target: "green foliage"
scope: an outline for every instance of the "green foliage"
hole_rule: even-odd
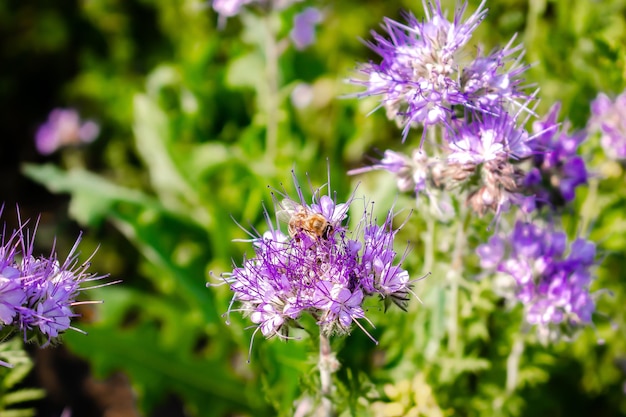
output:
[[[367,39],[385,15],[397,19],[400,7],[410,8],[421,17],[420,2],[337,2],[324,4],[325,20],[317,32],[318,42],[306,51],[295,51],[286,41],[295,10],[266,16],[248,9],[218,30],[215,15],[201,1],[110,1],[80,2],[77,19],[90,30],[77,55],[78,72],[61,89],[62,102],[81,103],[99,118],[104,130],[98,143],[77,152],[78,164],[65,157],[60,164],[26,164],[22,173],[52,192],[70,196],[69,215],[84,228],[102,234],[102,250],[94,260],[94,267],[106,273],[107,250],[115,253],[123,283],[91,292],[91,298],[105,300],[97,323],[81,325],[88,335],[70,332],[63,339],[70,349],[88,360],[99,377],[119,369],[128,374],[137,393],[142,413],[149,413],[171,392],[182,399],[190,416],[293,415],[294,406],[317,399],[319,380],[314,359],[318,340],[304,331],[293,336],[296,340],[266,340],[251,331],[249,318],[223,317],[232,295],[218,276],[253,251],[242,228],[263,230],[263,209],[272,207],[267,186],[289,189],[291,169],[317,187],[325,183],[327,166],[339,201],[347,198],[357,181],[345,173],[385,149],[402,149],[399,130],[379,111],[367,116],[377,102],[340,98],[355,91],[341,82],[354,74],[355,63],[371,59],[358,37]],[[413,299],[406,312],[384,309],[376,302],[366,310],[377,345],[358,329],[334,346],[342,367],[335,376],[335,402],[340,415],[492,416],[555,415],[594,415],[593,404],[599,404],[605,416],[626,413],[626,400],[620,390],[626,376],[614,364],[626,358],[624,269],[626,248],[624,165],[606,162],[596,137],[583,149],[597,175],[563,219],[571,236],[578,231],[597,242],[605,260],[597,269],[597,289],[607,288],[613,296],[597,294],[598,314],[595,331],[588,329],[570,344],[542,345],[531,331],[522,327],[521,309],[508,306],[493,291],[493,277],[480,276],[474,249],[491,235],[490,219],[437,222],[426,205],[419,205],[398,235],[399,253],[408,241],[412,250],[404,263],[414,279],[429,273],[413,287],[421,302]],[[490,11],[474,42],[486,49],[505,44],[514,32],[527,48],[528,82],[540,86],[542,101],[536,111],[541,115],[556,101],[563,101],[563,113],[577,129],[586,126],[590,102],[600,90],[614,95],[626,88],[626,6],[619,0],[592,2],[585,0],[489,0]],[[38,30],[27,34],[20,49],[33,44],[46,54],[68,47],[74,28],[55,10],[43,9],[37,14]],[[413,199],[397,195],[393,178],[379,173],[359,177],[357,194],[375,202],[379,220],[394,203],[396,210],[416,207]],[[13,369],[0,368],[0,408],[37,398],[36,391],[11,391],[31,367],[12,356]],[[119,253],[106,229],[111,225],[133,246],[135,253]],[[464,232],[462,270],[450,272],[458,231]],[[9,22],[7,9],[0,9],[1,22]],[[511,374],[517,377],[513,387],[506,385]],[[452,12],[454,1],[442,2]]]
[[[30,417],[35,415],[35,408],[32,406],[34,401],[43,398],[45,394],[43,390],[39,389],[25,388],[21,385],[33,367],[33,363],[23,349],[22,341],[18,338],[13,338],[7,341],[0,342],[0,358],[5,361],[11,364],[11,368],[0,366],[0,417]]]

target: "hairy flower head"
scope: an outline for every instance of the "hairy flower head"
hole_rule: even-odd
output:
[[[386,18],[383,25],[385,34],[372,33],[373,40],[367,44],[381,59],[380,63],[370,62],[359,67],[365,79],[351,79],[352,83],[364,86],[366,91],[356,94],[357,97],[380,96],[388,118],[403,126],[403,140],[406,138],[411,127],[417,125],[427,128],[434,125],[446,125],[455,116],[459,108],[495,114],[516,110],[504,107],[505,103],[524,102],[530,97],[522,92],[520,75],[529,67],[519,64],[523,53],[521,46],[513,46],[513,39],[504,48],[495,50],[487,56],[480,55],[473,60],[467,58],[468,52],[462,50],[486,15],[485,1],[481,2],[475,11],[466,20],[462,20],[468,5],[467,1],[460,2],[451,22],[447,19],[439,0],[424,2],[425,20],[419,20],[411,14],[406,14],[406,24]]]
[[[592,278],[590,268],[594,265],[595,251],[595,243],[577,237],[567,248],[567,236],[562,232],[555,231],[552,227],[541,227],[535,224],[518,221],[509,236],[493,236],[487,244],[480,245],[477,250],[483,268],[497,271],[513,279],[504,294],[511,301],[523,303],[525,319],[529,324],[538,326],[540,334],[547,336],[559,335],[558,331],[567,330],[591,323],[595,305],[589,289]]]
[[[349,333],[353,324],[363,328],[358,319],[366,320],[363,302],[366,297],[375,295],[405,308],[411,290],[408,272],[401,267],[402,259],[398,260],[392,244],[397,230],[392,227],[393,215],[390,211],[380,226],[371,215],[371,206],[365,205],[358,213],[356,229],[351,231],[346,227],[349,206],[354,214],[354,196],[344,203],[339,203],[330,194],[322,195],[320,189],[314,190],[312,202],[307,204],[294,175],[298,198],[290,199],[286,193],[278,190],[273,194],[277,218],[283,217],[284,222],[272,221],[270,215],[266,213],[268,230],[261,235],[253,234],[254,256],[244,259],[241,266],[235,266],[232,272],[221,275],[234,293],[229,311],[240,311],[251,318],[265,337],[286,336],[288,330],[304,313],[314,317],[322,333],[328,335]],[[317,224],[318,219],[325,219],[326,224]]]
[[[0,246],[0,333],[4,336],[21,333],[26,341],[37,341],[40,345],[45,346],[57,339],[63,332],[69,329],[81,331],[71,326],[71,321],[78,315],[71,309],[74,305],[97,302],[76,301],[81,292],[86,289],[83,285],[88,282],[103,279],[103,276],[87,272],[89,261],[78,264],[80,236],[63,262],[59,259],[55,250],[46,256],[35,256],[34,251],[34,240],[36,228],[31,233],[21,221],[19,228],[8,235],[3,233]]]

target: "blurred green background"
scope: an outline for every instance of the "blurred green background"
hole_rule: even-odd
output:
[[[219,29],[217,16],[206,2],[141,0],[29,1],[0,1],[0,159],[0,197],[5,204],[4,221],[14,226],[16,203],[24,218],[41,216],[38,243],[45,254],[56,234],[61,255],[69,250],[80,229],[85,231],[82,254],[98,249],[92,268],[124,283],[85,293],[90,299],[105,299],[104,305],[82,312],[86,319],[76,325],[90,334],[66,333],[63,347],[88,363],[77,362],[62,348],[36,353],[36,368],[27,383],[48,388],[46,399],[36,405],[41,416],[58,416],[66,406],[79,415],[100,415],[127,400],[126,415],[175,416],[293,415],[294,400],[315,393],[316,377],[312,341],[255,340],[250,364],[246,363],[252,331],[248,320],[233,315],[230,327],[222,316],[231,298],[227,287],[204,287],[252,251],[248,244],[232,242],[246,236],[236,224],[263,227],[263,205],[272,206],[267,186],[289,188],[292,168],[305,184],[307,172],[316,187],[324,184],[328,159],[333,187],[344,200],[356,185],[385,213],[396,197],[393,179],[381,173],[348,178],[345,171],[365,164],[386,149],[403,149],[398,128],[380,111],[367,116],[377,102],[344,97],[358,90],[344,81],[354,75],[358,63],[377,58],[363,45],[385,16],[400,20],[402,9],[423,16],[420,1],[303,2],[270,16],[248,9]],[[408,312],[368,309],[379,347],[358,330],[335,346],[343,366],[337,375],[343,415],[414,415],[489,416],[493,415],[608,416],[626,415],[625,270],[626,227],[623,165],[605,161],[598,145],[590,139],[584,149],[594,175],[589,190],[581,191],[572,210],[564,214],[568,232],[587,234],[598,243],[602,259],[593,288],[612,292],[598,297],[597,329],[586,329],[574,343],[528,344],[521,358],[518,391],[504,392],[507,356],[519,331],[520,310],[508,311],[491,291],[489,280],[475,281],[463,291],[460,317],[462,345],[455,353],[446,350],[446,291],[440,278],[449,267],[449,226],[429,231],[417,211],[399,235],[399,244],[411,241],[412,251],[405,264],[414,276],[433,273],[415,288],[424,303],[413,301]],[[541,87],[540,115],[556,101],[563,102],[562,114],[578,129],[587,123],[590,101],[601,91],[614,95],[626,88],[626,3],[620,0],[488,1],[489,13],[467,49],[503,46],[515,33],[526,48],[527,82]],[[93,144],[44,156],[37,154],[33,142],[36,129],[54,107],[73,107],[102,126],[99,139]],[[320,7],[324,15],[315,44],[300,52],[287,43],[293,16],[308,6]],[[486,220],[475,223],[469,247],[487,240]],[[438,245],[428,265],[422,254],[430,239]],[[467,279],[477,272],[477,260],[468,254],[466,266]],[[584,208],[592,230],[576,230]],[[413,207],[411,197],[401,195],[395,207]],[[443,1],[451,17],[455,2]],[[403,404],[399,412],[380,404]]]

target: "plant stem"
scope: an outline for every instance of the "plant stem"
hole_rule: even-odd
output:
[[[435,220],[432,215],[427,217],[426,222],[426,235],[422,235],[423,242],[425,247],[424,256],[424,265],[423,270],[427,273],[432,271],[434,263],[435,243]]]
[[[459,282],[461,278],[461,273],[463,265],[463,256],[465,252],[466,242],[466,227],[468,223],[469,213],[466,207],[462,206],[461,211],[461,220],[458,226],[451,262],[451,267],[447,274],[447,280],[450,286],[449,314],[448,325],[448,350],[456,354],[458,347],[458,332],[459,292]]]
[[[507,394],[513,393],[517,386],[519,370],[519,365],[522,354],[524,350],[524,333],[520,332],[516,336],[510,353],[507,359],[506,389]]]
[[[328,337],[321,333],[320,334],[320,353],[318,365],[320,373],[321,397],[321,407],[318,414],[316,416],[330,417],[334,415],[333,404],[332,406],[331,396],[333,388],[331,374],[336,371],[338,367],[338,363],[331,349],[330,341]]]
[[[265,24],[265,54],[266,64],[265,73],[267,86],[266,107],[266,157],[270,162],[275,160],[278,145],[277,143],[278,139],[279,87],[279,67],[278,62],[280,53],[278,44],[276,40],[274,28],[272,22],[274,16],[271,12],[267,12],[264,18]]]
[[[587,196],[581,208],[581,223],[580,230],[584,235],[589,229],[590,222],[594,219],[598,218],[599,211],[597,201],[598,187],[599,183],[598,179],[590,179],[589,181],[588,192]]]

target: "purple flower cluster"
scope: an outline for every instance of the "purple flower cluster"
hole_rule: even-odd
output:
[[[396,175],[400,191],[424,192],[428,196],[436,195],[438,190],[459,190],[466,192],[466,202],[477,214],[482,215],[489,211],[499,214],[515,204],[528,213],[535,208],[535,199],[533,195],[525,195],[522,188],[525,174],[518,164],[521,159],[530,157],[532,153],[531,143],[535,138],[518,125],[515,118],[505,114],[473,113],[463,118],[450,121],[443,135],[443,156],[428,156],[422,149],[414,149],[412,158],[397,152],[387,150],[382,160],[373,166],[350,171],[349,174],[356,174],[375,169],[384,169]]]
[[[289,234],[282,233],[278,222],[272,222],[266,213],[268,232],[253,238],[254,256],[243,260],[243,265],[222,276],[234,293],[229,311],[240,311],[250,317],[264,336],[286,336],[290,326],[295,324],[304,313],[313,316],[324,335],[349,333],[353,322],[363,329],[358,319],[367,320],[362,304],[366,296],[377,296],[404,309],[411,292],[408,272],[397,263],[393,243],[396,232],[392,227],[393,214],[389,213],[382,225],[377,225],[369,210],[365,209],[360,213],[357,229],[353,232],[348,231],[344,225],[348,217],[348,209],[353,200],[353,196],[345,203],[338,203],[328,195],[320,195],[320,190],[314,191],[312,204],[307,204],[294,177],[299,199],[293,200],[281,192],[282,200],[274,199],[278,217],[286,220]]]
[[[605,93],[600,93],[591,105],[592,116],[589,122],[589,129],[594,132],[599,131],[601,134],[601,144],[607,156],[613,159],[622,160],[626,160],[626,91],[624,91],[612,101]]]
[[[429,129],[439,143],[429,143],[434,151],[426,153],[420,144],[419,153],[410,158],[397,152],[387,151],[383,161],[369,168],[350,171],[356,173],[374,169],[385,169],[394,173],[406,191],[408,184],[414,185],[413,193],[424,193],[431,198],[444,190],[465,193],[466,202],[479,216],[491,211],[498,215],[514,204],[526,211],[535,209],[534,197],[523,194],[525,173],[519,165],[520,161],[531,156],[533,149],[530,143],[536,138],[523,128],[533,111],[530,107],[536,95],[523,92],[521,75],[529,66],[520,64],[524,53],[522,45],[514,46],[515,37],[503,48],[485,54],[479,49],[474,59],[468,59],[468,51],[462,50],[486,15],[485,1],[481,2],[473,14],[462,20],[468,4],[465,0],[457,8],[452,21],[447,20],[438,0],[423,3],[426,17],[422,22],[409,13],[406,24],[386,19],[384,26],[386,34],[373,33],[374,40],[368,44],[382,59],[380,63],[365,64],[360,69],[368,78],[351,81],[367,88],[358,97],[381,95],[381,105],[386,108],[388,117],[403,126],[403,139],[407,137],[409,130],[418,124],[423,127],[422,143]]]
[[[520,90],[520,75],[528,68],[519,64],[523,52],[521,46],[512,47],[512,41],[502,49],[496,50],[485,56],[480,55],[473,60],[467,60],[467,52],[462,49],[469,41],[473,33],[485,17],[487,11],[484,7],[485,0],[481,2],[476,11],[463,21],[463,15],[467,7],[467,0],[458,6],[453,21],[447,21],[439,0],[424,2],[426,18],[422,22],[411,14],[406,14],[406,24],[386,18],[383,25],[386,35],[372,33],[373,41],[368,43],[369,47],[381,57],[381,62],[364,64],[360,70],[367,78],[350,80],[355,84],[363,85],[366,90],[356,96],[381,96],[381,104],[386,108],[388,118],[396,121],[404,127],[402,138],[406,138],[411,127],[421,124],[425,128],[435,125],[446,126],[460,108],[499,115],[507,112],[506,103],[519,107],[518,101],[526,102],[530,97]]]
[[[29,233],[23,224],[9,236],[3,234],[0,249],[0,334],[5,337],[17,332],[22,334],[25,341],[36,340],[44,347],[55,339],[63,332],[71,328],[71,320],[77,316],[70,307],[86,302],[77,302],[76,299],[82,290],[81,285],[104,277],[88,273],[89,262],[79,264],[77,250],[80,238],[76,242],[64,262],[60,262],[54,250],[49,256],[34,256],[33,251],[35,232]]]
[[[483,268],[499,271],[513,278],[513,284],[510,296],[524,305],[525,320],[532,325],[537,325],[543,334],[547,334],[559,327],[566,328],[590,324],[595,307],[589,288],[591,280],[590,268],[594,265],[595,251],[595,243],[579,238],[572,242],[568,252],[566,234],[547,228],[542,228],[534,224],[517,221],[511,235],[506,237],[496,236],[491,237],[488,243],[478,246],[477,251]]]
[[[38,152],[44,155],[51,154],[62,147],[79,145],[85,143],[89,143],[95,140],[99,134],[100,128],[98,124],[91,120],[81,121],[80,117],[77,111],[73,109],[68,109],[56,108],[49,114],[47,122],[39,127],[36,133],[35,143]]]
[[[551,109],[545,119],[534,123],[533,128],[535,135],[535,140],[530,143],[533,150],[532,167],[527,174],[524,182],[525,188],[529,189],[536,197],[537,206],[548,205],[553,208],[559,207],[573,200],[575,196],[575,189],[579,186],[587,183],[588,176],[585,162],[577,153],[579,146],[587,138],[587,132],[579,131],[571,134],[567,133],[569,125],[566,121],[560,128],[557,119],[560,108],[560,103],[556,103]]]

